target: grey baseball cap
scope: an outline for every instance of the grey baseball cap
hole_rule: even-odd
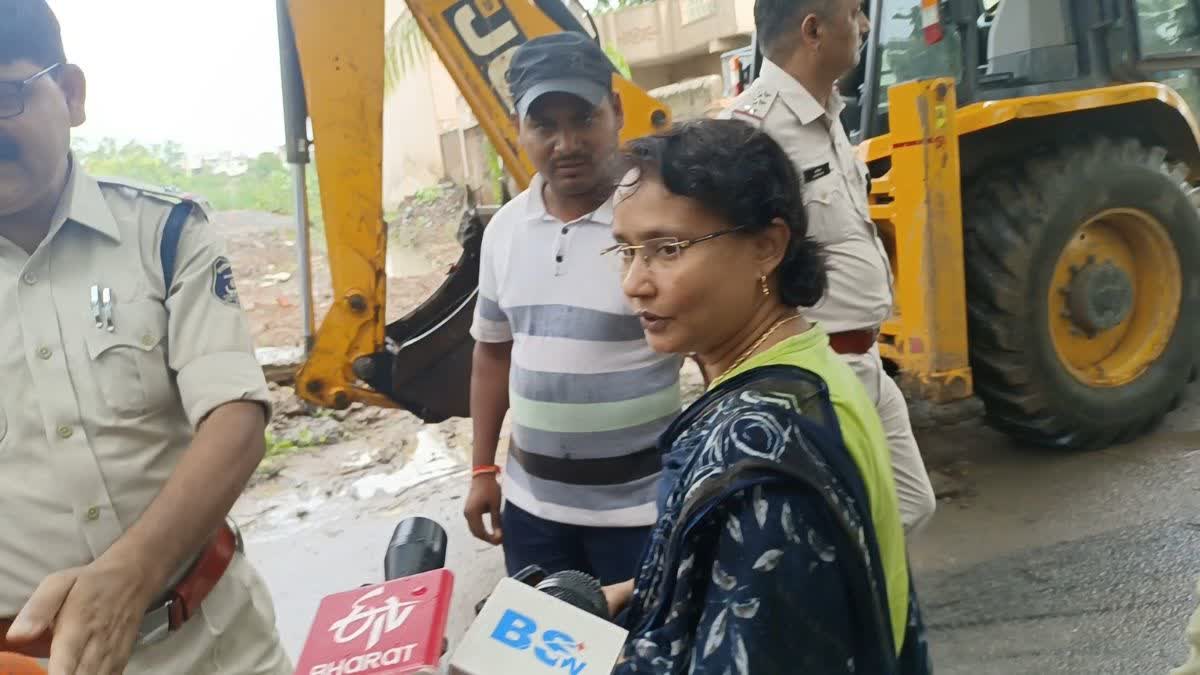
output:
[[[584,34],[572,31],[564,31],[532,39],[520,46],[514,54],[506,74],[506,78],[519,118],[523,119],[527,116],[530,106],[540,97],[550,93],[564,93],[577,96],[595,107],[611,94],[614,69],[606,54],[594,41]]]

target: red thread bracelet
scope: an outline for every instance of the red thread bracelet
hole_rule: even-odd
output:
[[[473,468],[472,471],[472,476],[475,477],[487,474],[501,474],[501,468],[497,465],[481,465]]]

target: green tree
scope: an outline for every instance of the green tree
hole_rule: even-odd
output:
[[[216,171],[208,165],[195,169],[187,168],[186,155],[181,145],[171,142],[154,145],[145,145],[134,142],[119,144],[110,137],[92,145],[83,140],[73,141],[73,151],[83,166],[94,175],[128,179],[196,195],[206,200],[217,210],[255,210],[286,214],[294,213],[291,179],[289,169],[276,154],[267,152],[251,158],[235,158],[245,164],[245,170],[237,175]],[[320,224],[319,190],[310,188],[310,202],[314,223]]]
[[[391,93],[402,79],[412,72],[413,68],[427,60],[432,48],[425,36],[414,16],[406,9],[388,29],[385,35],[385,93]],[[601,13],[653,2],[655,0],[596,0],[594,11]],[[613,44],[608,44],[603,47],[618,70],[626,79],[630,78],[628,63]]]
[[[431,47],[415,18],[406,8],[385,34],[385,93],[391,93],[402,79],[408,75],[416,65],[423,63],[427,60]]]
[[[625,79],[632,80],[631,71],[627,61],[623,55],[615,45],[611,43],[606,43],[603,48],[606,54],[615,67]]]

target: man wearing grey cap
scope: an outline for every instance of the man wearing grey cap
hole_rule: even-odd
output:
[[[621,103],[612,87],[613,67],[597,44],[580,33],[565,32],[532,39],[515,52],[506,76],[512,94],[521,145],[537,171],[528,189],[503,207],[490,222],[483,238],[478,299],[472,333],[476,341],[471,386],[474,468],[464,513],[472,533],[481,540],[503,545],[510,575],[533,563],[550,572],[576,568],[609,583],[631,578],[657,513],[656,493],[661,464],[655,441],[681,409],[678,356],[656,354],[645,341],[640,323],[621,291],[618,270],[599,253],[612,244],[612,196],[616,184],[618,134],[623,122]],[[512,431],[504,478],[504,509],[495,458],[502,421],[511,412]]]

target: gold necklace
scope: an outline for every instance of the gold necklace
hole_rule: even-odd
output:
[[[719,376],[714,381],[722,379],[738,367],[750,357],[769,337],[773,332],[786,323],[795,319],[802,317],[799,313],[785,318],[777,322],[769,329],[749,348],[742,353],[734,363]]]

